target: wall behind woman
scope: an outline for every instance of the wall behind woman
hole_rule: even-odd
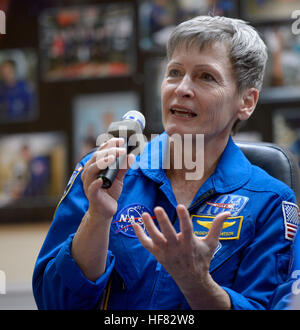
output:
[[[11,224],[1,225],[0,232],[0,269],[5,275],[5,280],[6,294],[0,294],[0,310],[9,309],[37,309],[33,298],[31,284],[33,268],[41,246],[44,240],[50,224],[45,222],[44,223]]]

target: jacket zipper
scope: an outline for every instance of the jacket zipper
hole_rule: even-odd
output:
[[[212,197],[216,192],[214,188],[210,189],[199,197],[188,209],[189,212],[193,209],[200,205],[201,204],[205,201],[210,197]],[[177,214],[175,211],[175,213],[172,220],[172,224],[174,224],[177,218]]]
[[[199,197],[188,209],[189,211],[193,209],[197,206],[201,206],[199,205],[201,204],[210,197],[211,197],[216,193],[215,189],[211,188],[213,189],[210,189]]]

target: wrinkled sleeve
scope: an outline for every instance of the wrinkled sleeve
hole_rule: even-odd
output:
[[[67,186],[66,191],[57,208],[50,228],[37,259],[34,270],[32,283],[34,298],[39,309],[62,309],[66,310],[71,309],[90,309],[97,308],[101,299],[109,278],[114,266],[114,257],[110,251],[108,251],[106,267],[105,273],[94,282],[87,279],[83,274],[73,258],[71,254],[71,250],[72,240],[79,225],[84,215],[88,208],[88,201],[85,196],[82,185],[80,170],[75,170]]]
[[[285,221],[283,212],[283,202],[289,202],[295,204],[296,200],[292,191],[288,188],[284,194],[280,197],[270,199],[263,211],[256,220],[256,232],[253,240],[243,251],[240,264],[232,287],[223,287],[230,297],[232,305],[232,309],[239,310],[247,310],[268,309],[271,298],[278,287],[285,282],[289,274],[289,267],[291,259],[291,254],[292,240],[286,238],[286,234]]]

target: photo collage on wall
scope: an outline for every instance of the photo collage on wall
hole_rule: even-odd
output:
[[[37,46],[0,48],[0,126],[5,128],[0,134],[0,210],[15,204],[41,205],[46,201],[59,201],[69,177],[79,160],[96,147],[97,136],[106,131],[111,122],[120,120],[128,110],[139,110],[146,116],[146,134],[160,134],[163,130],[161,115],[161,86],[166,66],[166,43],[175,26],[185,20],[200,15],[220,15],[242,18],[255,26],[268,46],[269,60],[260,100],[262,104],[276,100],[300,101],[300,35],[292,34],[290,16],[293,10],[300,9],[300,0],[143,0],[91,2],[80,0],[59,6],[44,6],[37,18]],[[297,155],[300,124],[297,118],[298,107],[275,107],[270,113],[270,121],[273,125],[273,142],[285,146]],[[53,104],[62,111],[61,126],[65,125],[65,129],[55,130],[55,123],[44,123],[51,117],[45,105],[54,95],[48,95],[57,90],[57,100]],[[244,129],[237,135],[235,139],[258,142],[263,140],[262,132]],[[34,129],[29,128],[33,123]]]
[[[253,23],[261,22],[265,23],[275,21],[288,21],[291,17],[291,13],[296,10],[300,9],[300,0],[244,0],[241,1],[242,11],[242,15],[244,19],[249,21]]]
[[[241,2],[242,12],[243,19],[247,20],[257,28],[268,48],[268,59],[263,89],[261,97],[263,102],[276,102],[284,100],[289,101],[299,99],[300,75],[300,69],[299,65],[300,57],[300,35],[293,32],[293,13],[300,8],[300,0],[254,0],[246,0]]]
[[[263,86],[260,96],[259,103],[266,106],[270,119],[272,130],[272,135],[267,142],[273,142],[291,151],[299,158],[298,141],[300,126],[299,117],[300,109],[294,105],[300,103],[300,34],[293,31],[293,25],[296,21],[293,17],[293,13],[300,9],[300,0],[246,0],[241,2],[241,12],[242,18],[257,28],[268,49],[268,59]],[[245,132],[243,136],[255,137],[259,138],[259,132]],[[287,104],[284,108],[277,105],[283,103]]]
[[[35,50],[31,49],[7,49],[3,50],[0,50],[0,124],[20,122],[27,122],[36,118],[38,114],[38,101],[37,78],[37,58]]]
[[[277,109],[273,117],[273,121],[274,143],[275,143],[287,149],[294,155],[298,162],[300,167],[300,108],[288,108],[286,109]]]
[[[264,93],[263,98],[265,101],[272,98],[273,101],[277,101],[281,99],[295,99],[299,98],[300,82],[300,34],[297,35],[293,33],[290,25],[286,24],[281,24],[281,25],[261,27],[259,29],[268,48],[268,62],[265,75],[264,84]]]
[[[42,66],[42,78],[47,81],[52,81],[72,79],[93,78],[111,76],[118,76],[129,75],[133,72],[135,63],[134,48],[134,28],[133,21],[134,13],[133,6],[126,2],[122,3],[79,6],[56,9],[51,9],[44,12],[40,19],[40,31]]]
[[[116,79],[116,87],[119,77],[132,77],[136,70],[136,32],[135,19],[136,11],[132,2],[117,2],[90,4],[83,1],[77,5],[46,8],[41,11],[38,18],[38,44],[36,48],[0,49],[0,125],[7,125],[19,123],[18,133],[5,129],[10,133],[0,135],[0,210],[10,209],[16,207],[23,209],[40,208],[44,205],[56,205],[63,193],[70,174],[70,167],[95,145],[97,136],[106,130],[111,121],[120,120],[124,113],[133,109],[140,109],[139,96],[133,91],[123,92],[101,93],[102,82],[107,78]],[[66,86],[70,83],[90,80],[89,84],[99,83],[99,93],[84,95],[72,93],[70,109],[64,109],[65,116],[70,116],[73,137],[66,131],[33,131],[26,129],[22,132],[22,124],[33,122],[36,126],[43,114],[43,100],[39,100],[39,85],[61,83]],[[22,217],[19,211],[15,218],[18,223]],[[70,162],[68,150],[72,150]],[[68,145],[74,139],[73,146]]]
[[[229,15],[233,17],[237,15],[237,2],[234,0],[196,0],[198,1],[188,0],[139,0],[139,28],[140,38],[139,43],[141,48],[145,50],[155,50],[164,49],[167,41],[172,31],[176,25],[190,18],[200,15],[205,15],[209,14],[218,15]]]
[[[20,203],[24,205],[37,205],[52,200],[56,201],[60,196],[64,188],[66,172],[66,165],[67,146],[64,134],[57,132],[49,132],[45,133],[31,133],[0,136],[0,208]]]

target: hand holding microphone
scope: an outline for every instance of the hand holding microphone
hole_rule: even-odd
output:
[[[117,138],[121,138],[124,140],[124,144],[121,146],[126,150],[125,154],[121,155],[115,159],[115,161],[105,169],[100,171],[99,178],[103,180],[102,188],[106,189],[110,188],[112,184],[127,156],[131,152],[137,147],[136,144],[130,143],[128,142],[133,140],[137,143],[138,141],[140,148],[142,142],[141,138],[143,130],[145,127],[145,119],[143,115],[139,112],[132,109],[123,116],[121,121],[111,123],[108,128],[107,134],[113,137]]]
[[[117,210],[117,201],[121,193],[123,179],[127,170],[127,161],[129,166],[133,163],[134,159],[132,150],[137,146],[133,142],[135,136],[142,132],[145,124],[144,117],[142,114],[136,111],[130,111],[123,116],[123,121],[110,123],[105,140],[103,135],[97,141],[97,145],[101,146],[95,151],[91,159],[85,165],[81,177],[85,194],[89,201],[89,214],[98,219],[110,219]],[[116,177],[118,177],[117,183],[113,184]],[[122,161],[126,166],[122,168]],[[146,141],[142,140],[140,144]]]
[[[81,177],[83,188],[88,201],[87,210],[73,239],[71,250],[71,254],[85,276],[93,282],[104,272],[106,265],[110,228],[112,219],[118,208],[118,200],[121,194],[123,187],[123,180],[128,168],[131,166],[134,160],[133,151],[136,147],[134,141],[134,137],[138,135],[142,136],[142,131],[145,125],[145,120],[142,114],[136,111],[130,111],[123,116],[122,121],[110,123],[107,134],[111,138],[105,140],[86,163],[82,172]],[[126,161],[126,166],[122,168],[122,161]],[[146,142],[141,139],[135,142]],[[97,138],[97,146],[101,143]]]

